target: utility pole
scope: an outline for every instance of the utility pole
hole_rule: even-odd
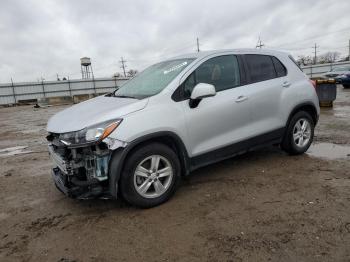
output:
[[[127,61],[122,58],[124,57],[121,57],[121,61],[119,61],[121,64],[121,68],[123,69],[124,77],[126,77],[126,65],[125,64]]]
[[[315,47],[311,47],[314,48],[314,64],[318,63],[317,62],[317,48],[319,48],[319,46],[317,46],[316,42],[314,46]]]
[[[256,48],[257,48],[261,49],[264,45],[261,40],[260,36],[259,35],[258,44],[257,42]]]
[[[198,36],[196,40],[197,46],[197,52],[200,52],[199,45],[199,39]]]
[[[348,44],[349,50],[348,57],[348,61],[350,61],[350,38],[349,40],[349,46]]]

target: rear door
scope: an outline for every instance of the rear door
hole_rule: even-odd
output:
[[[283,64],[274,56],[255,54],[246,54],[244,57],[246,72],[247,70],[248,85],[246,85],[247,93],[249,97],[251,106],[252,129],[254,130],[254,135],[265,134],[283,127],[286,124],[281,120],[283,119],[281,109],[282,105],[281,104],[281,97],[285,89],[289,88],[290,84],[287,79],[287,71]]]

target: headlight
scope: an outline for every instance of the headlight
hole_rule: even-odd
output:
[[[119,125],[122,121],[122,119],[116,119],[118,120],[109,121],[99,124],[85,128],[79,131],[60,134],[59,141],[68,146],[80,145],[81,144],[92,143],[96,142],[101,141],[110,135]]]

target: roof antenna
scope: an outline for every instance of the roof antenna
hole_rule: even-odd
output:
[[[264,45],[261,40],[260,35],[259,36],[258,41],[256,47],[257,48],[261,49]]]

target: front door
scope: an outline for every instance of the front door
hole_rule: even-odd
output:
[[[217,93],[212,97],[202,99],[196,108],[190,108],[188,99],[181,102],[185,116],[190,147],[190,156],[195,157],[216,149],[222,149],[230,145],[243,139],[247,134],[248,127],[251,122],[249,100],[245,86],[241,86],[240,81],[240,72],[238,62],[236,56],[232,55],[225,55],[212,58],[204,62],[187,78],[183,84],[184,96],[189,98],[194,86],[199,83],[206,83],[214,85]]]

